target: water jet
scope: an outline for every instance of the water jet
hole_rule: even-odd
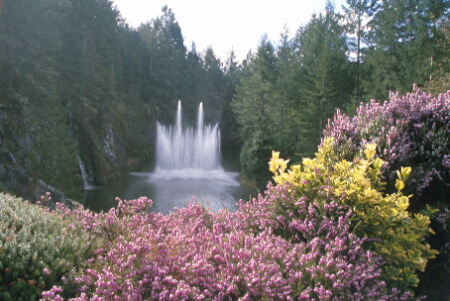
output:
[[[197,122],[196,128],[190,127],[183,127],[182,120],[182,105],[180,100],[178,103],[175,125],[166,126],[158,122],[157,127],[156,158],[156,167],[151,179],[164,179],[169,180],[174,178],[181,179],[201,179],[210,180],[212,179],[227,182],[231,185],[239,185],[237,181],[227,173],[223,169],[220,163],[220,131],[217,122],[215,125],[205,124],[204,117],[203,102],[200,102],[198,109]]]

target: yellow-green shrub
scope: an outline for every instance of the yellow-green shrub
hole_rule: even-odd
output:
[[[284,185],[289,182],[294,185],[296,195],[310,202],[317,198],[318,191],[324,187],[328,188],[328,196],[326,200],[330,202],[334,201],[347,206],[354,212],[352,223],[353,230],[358,236],[370,238],[366,248],[370,248],[376,253],[382,256],[386,263],[383,269],[383,277],[390,286],[405,289],[409,289],[417,285],[419,281],[416,271],[423,271],[429,259],[434,258],[437,251],[431,249],[425,241],[427,235],[432,233],[429,216],[422,214],[412,214],[407,211],[409,204],[409,197],[402,194],[404,183],[412,168],[402,168],[396,183],[398,192],[391,194],[383,194],[383,188],[385,184],[382,180],[381,168],[385,162],[381,159],[375,157],[376,144],[368,144],[364,152],[352,162],[345,160],[339,160],[336,154],[333,138],[327,138],[314,159],[304,158],[301,165],[293,165],[287,170],[288,160],[279,159],[279,153],[274,152],[269,165],[271,170],[274,174],[274,181],[278,184]],[[290,211],[295,213],[295,200],[291,201]]]

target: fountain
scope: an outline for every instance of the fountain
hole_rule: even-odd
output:
[[[204,120],[203,103],[200,103],[198,111],[197,128],[187,127],[183,129],[182,122],[182,110],[181,101],[178,101],[178,105],[175,125],[167,126],[157,123],[156,164],[157,165],[151,179],[208,179],[221,180],[233,185],[238,185],[237,181],[224,171],[220,164],[220,131],[217,124],[213,125],[204,125]]]
[[[156,212],[169,213],[176,207],[180,208],[189,204],[192,199],[215,211],[225,208],[231,211],[237,210],[236,201],[241,198],[248,199],[250,194],[256,194],[255,190],[247,187],[241,186],[236,179],[240,173],[233,171],[225,171],[221,165],[220,132],[218,125],[209,125],[204,123],[203,103],[199,104],[197,124],[193,127],[185,127],[182,123],[182,107],[179,101],[178,105],[175,124],[167,126],[157,123],[156,159],[155,166],[152,172],[148,171],[132,172],[120,182],[115,182],[104,190],[100,189],[90,190],[87,203],[94,208],[107,210],[112,207],[110,203],[99,204],[98,199],[113,199],[117,196],[129,199],[137,198],[144,195],[149,197],[154,201],[152,211]]]
[[[181,115],[182,111],[181,104],[181,100],[178,103],[177,115],[175,127],[171,126],[167,127],[159,123],[157,125],[156,163],[156,169],[159,170],[199,169],[204,170],[212,170],[220,168],[220,132],[217,124],[213,126],[210,125],[204,126],[203,115],[203,103],[199,104],[197,128],[195,129],[189,127],[184,130],[182,128],[182,119]]]

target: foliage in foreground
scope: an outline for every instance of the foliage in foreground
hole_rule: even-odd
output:
[[[273,299],[327,300],[334,298],[341,300],[388,300],[409,299],[410,293],[401,294],[396,288],[390,292],[381,277],[382,259],[371,251],[365,251],[366,238],[360,239],[350,231],[353,212],[335,202],[325,206],[318,201],[301,210],[306,218],[310,236],[301,241],[290,241],[275,233],[284,223],[274,218],[273,209],[276,200],[293,198],[290,187],[274,186],[269,184],[266,195],[247,203],[241,202],[238,212],[220,211],[216,214],[195,203],[166,216],[145,211],[152,205],[152,201],[145,198],[129,201],[119,201],[118,209],[111,209],[107,214],[94,216],[88,211],[77,211],[88,232],[109,238],[90,261],[90,265],[76,280],[81,288],[80,295],[72,300],[140,300],[144,299],[173,300],[225,300],[241,298],[240,300]],[[55,287],[43,295],[45,300],[55,300],[64,294],[62,287]],[[72,211],[66,210],[64,214],[72,215]]]
[[[412,166],[412,171],[406,183],[404,195],[413,195],[410,199],[411,206],[408,210],[415,213],[425,209],[429,205],[439,209],[432,219],[432,226],[436,233],[429,240],[431,245],[440,252],[436,260],[429,264],[427,270],[421,276],[419,291],[428,295],[434,295],[436,299],[444,298],[450,294],[450,287],[442,290],[442,283],[450,283],[450,217],[449,213],[450,205],[450,90],[435,97],[422,91],[415,86],[413,92],[402,96],[398,92],[390,94],[390,100],[381,104],[375,101],[367,104],[361,104],[353,118],[337,112],[324,131],[324,137],[333,137],[335,141],[335,151],[338,158],[350,160],[359,155],[368,143],[377,143],[377,156],[386,161],[382,169],[383,174],[387,177],[389,184],[386,190],[391,192],[395,190],[394,186],[397,170],[404,166]]]
[[[278,185],[269,184],[265,195],[248,203],[241,202],[237,212],[220,211],[216,214],[194,203],[166,216],[149,212],[152,202],[146,198],[129,201],[123,200],[106,214],[94,214],[80,207],[75,211],[59,206],[57,213],[81,221],[87,232],[102,239],[96,254],[76,279],[81,293],[73,300],[132,299],[186,300],[267,299],[328,300],[334,298],[341,300],[391,300],[411,298],[411,293],[405,290],[417,283],[416,269],[423,269],[435,252],[422,242],[429,231],[429,218],[419,214],[413,217],[406,210],[408,199],[399,192],[383,197],[379,191],[383,186],[380,180],[382,159],[375,159],[374,144],[367,148],[366,158],[353,163],[336,160],[332,139],[328,139],[315,158],[305,160],[303,167],[294,166],[292,172],[286,172],[287,162],[275,156],[270,164]],[[42,295],[47,301],[64,296],[64,287],[55,287]],[[409,169],[403,169],[398,183],[399,189],[407,176]]]
[[[386,264],[383,268],[383,277],[390,287],[395,287],[406,289],[416,286],[419,282],[417,271],[424,271],[428,260],[435,257],[436,251],[431,249],[425,241],[428,234],[433,232],[430,227],[430,220],[428,216],[421,214],[412,215],[406,210],[409,205],[409,198],[401,193],[405,181],[411,172],[411,168],[402,168],[396,181],[397,192],[392,194],[382,194],[383,187],[381,167],[385,164],[383,160],[375,157],[376,144],[367,144],[364,158],[358,157],[352,162],[338,159],[335,153],[334,138],[327,138],[314,159],[304,159],[303,164],[291,166],[291,170],[287,170],[287,161],[280,158],[278,153],[274,152],[270,165],[276,183],[283,185],[293,184],[293,198],[288,202],[281,202],[275,209],[276,214],[288,221],[289,237],[299,237],[300,240],[309,234],[305,230],[304,226],[298,226],[306,217],[299,212],[299,208],[307,206],[312,202],[319,202],[324,208],[330,204],[335,203],[349,207],[354,213],[352,220],[351,231],[360,237],[365,237],[370,241],[366,246],[376,254],[382,256]],[[302,198],[301,202],[296,200]]]
[[[377,143],[377,155],[387,162],[383,167],[385,174],[392,183],[397,176],[396,171],[402,166],[414,166],[408,183],[409,192],[414,193],[414,201],[436,204],[445,200],[446,183],[450,177],[450,91],[435,97],[414,87],[414,92],[401,96],[398,92],[390,94],[390,100],[381,104],[375,101],[360,106],[355,117],[351,118],[338,112],[328,125],[324,131],[324,136],[335,138],[336,154],[339,158],[351,160],[363,150],[366,143]],[[428,196],[432,192],[432,197]]]
[[[53,214],[28,204],[55,220],[71,222],[50,227],[54,231],[83,228],[85,233],[79,233],[70,241],[77,242],[81,237],[88,238],[94,249],[89,260],[79,269],[62,270],[51,289],[42,293],[43,300],[58,300],[75,297],[71,300],[140,300],[147,299],[170,300],[282,299],[319,300],[407,300],[412,294],[392,284],[398,284],[404,288],[414,284],[414,269],[423,267],[434,252],[421,242],[429,230],[427,217],[418,215],[414,218],[405,211],[408,199],[399,192],[383,198],[378,190],[382,185],[379,181],[381,159],[374,159],[374,146],[367,149],[366,158],[353,163],[335,160],[331,139],[313,159],[305,160],[303,169],[293,167],[294,172],[286,173],[286,161],[274,156],[270,168],[276,172],[275,181],[282,183],[276,186],[269,182],[265,195],[246,203],[241,201],[236,212],[221,211],[214,213],[195,203],[166,215],[149,212],[152,202],[146,198],[131,201],[119,200],[118,208],[113,208],[107,213],[95,214],[83,208],[69,209],[59,204]],[[51,248],[55,255],[69,254],[74,262],[79,254],[76,249],[65,253],[62,248]],[[45,275],[56,270],[54,265],[48,268],[40,267]],[[400,270],[399,277],[405,278],[393,282],[391,277]],[[385,260],[386,251],[393,256],[393,260]],[[402,181],[409,171],[402,170]],[[16,289],[17,282],[10,284],[10,288]],[[9,257],[13,250],[9,249],[5,256]]]
[[[89,253],[89,236],[63,216],[50,213],[46,208],[34,205],[7,194],[0,193],[0,300],[38,300],[42,292],[49,289],[54,285],[62,285],[64,277],[69,279],[75,269],[88,259]]]

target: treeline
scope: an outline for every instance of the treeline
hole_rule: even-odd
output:
[[[200,55],[193,44],[190,50],[185,47],[181,31],[172,11],[164,6],[161,16],[135,29],[128,27],[110,0],[7,0],[0,2],[0,179],[0,189],[18,192],[30,192],[30,179],[41,179],[76,198],[81,196],[83,185],[77,154],[84,161],[90,180],[95,184],[102,184],[118,176],[121,169],[133,163],[151,158],[154,148],[155,120],[173,123],[177,100],[182,99],[187,122],[193,122],[200,101],[204,101],[209,121],[219,121],[225,138],[231,117],[229,101],[234,93],[234,78],[237,65],[233,53],[224,65],[210,48]]]
[[[319,143],[323,126],[338,107],[350,111],[362,100],[373,98],[386,99],[389,90],[408,91],[414,83],[426,83],[433,79],[431,88],[437,91],[448,89],[449,51],[449,1],[402,0],[376,1],[348,0],[342,13],[338,14],[329,2],[323,13],[316,15],[291,38],[287,29],[275,45],[264,36],[255,53],[249,53],[244,62],[237,62],[232,51],[225,62],[216,57],[212,48],[199,52],[194,45],[185,47],[181,29],[171,9],[164,7],[160,16],[136,29],[129,27],[110,0],[3,0],[0,4],[0,189],[18,192],[21,186],[29,186],[29,179],[41,179],[76,198],[80,196],[83,186],[78,157],[85,163],[88,175],[93,183],[102,184],[118,176],[121,169],[134,162],[153,158],[155,122],[173,123],[177,100],[182,99],[186,123],[194,122],[198,103],[203,100],[208,122],[219,122],[222,134],[222,145],[240,150],[241,165],[247,177],[263,183],[269,178],[267,165],[272,149],[282,150],[284,156],[295,161],[304,156],[311,156]]]
[[[294,37],[290,39],[287,30],[281,34],[281,38],[275,45],[264,36],[255,54],[251,54],[244,62],[240,80],[232,104],[243,143],[241,154],[241,162],[245,173],[262,184],[268,179],[267,162],[273,149],[280,150],[284,156],[296,161],[305,156],[313,156],[320,142],[322,131],[328,120],[339,108],[353,115],[359,102],[373,99],[386,100],[390,91],[409,91],[414,83],[424,84],[432,92],[440,92],[449,90],[449,9],[450,3],[446,1],[396,0],[373,1],[367,0],[348,0],[340,13],[336,12],[333,3],[327,2],[324,12],[313,16],[307,24],[299,28]]]

